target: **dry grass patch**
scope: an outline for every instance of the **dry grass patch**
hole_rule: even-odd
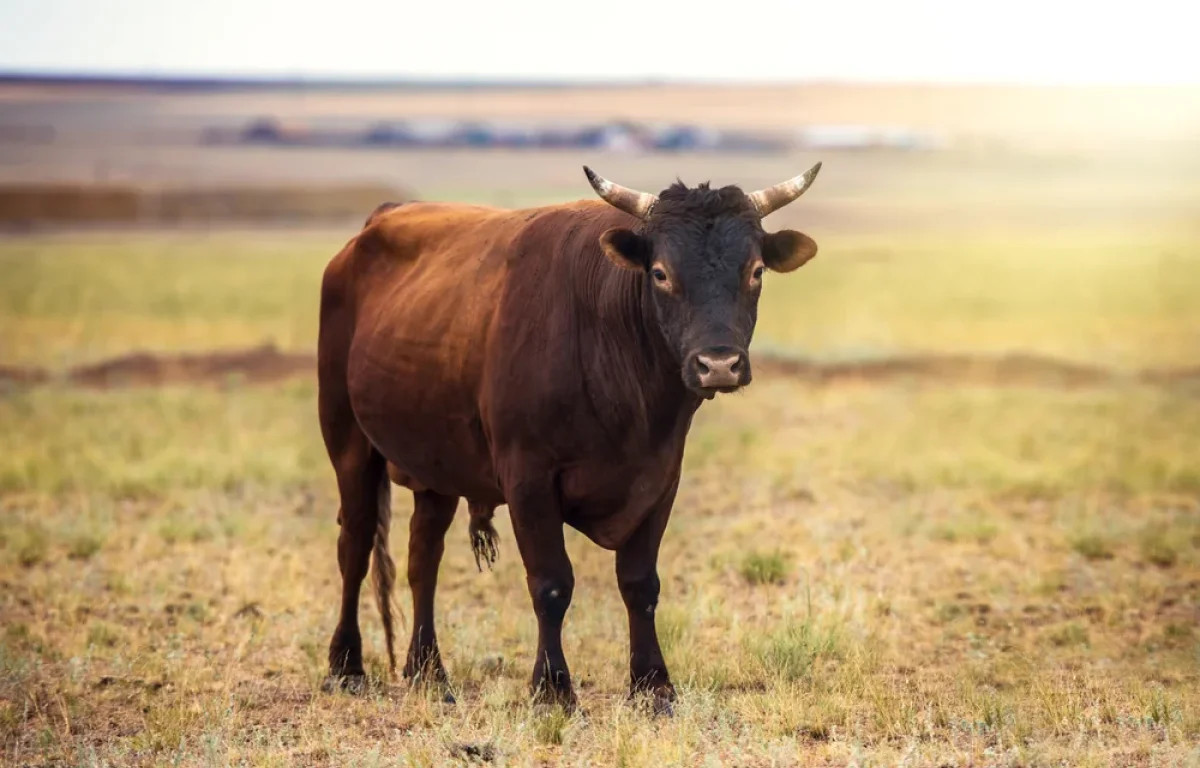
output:
[[[99,393],[45,389],[0,400],[0,421],[23,449],[0,457],[5,524],[0,555],[4,632],[0,639],[0,730],[6,760],[19,764],[76,763],[436,764],[469,759],[507,765],[566,764],[840,764],[856,759],[917,764],[1184,761],[1200,733],[1195,621],[1200,581],[1200,503],[1146,463],[1194,460],[1200,450],[1155,441],[1199,407],[1187,397],[1138,390],[1068,399],[1053,391],[810,388],[765,380],[743,396],[715,403],[696,420],[696,444],[661,558],[660,634],[681,698],[675,718],[663,723],[625,702],[626,615],[613,579],[612,556],[571,532],[567,539],[578,581],[564,639],[585,712],[574,716],[529,707],[526,689],[536,630],[507,518],[500,516],[501,556],[496,572],[476,572],[462,515],[450,530],[439,595],[440,635],[460,704],[452,708],[387,676],[381,631],[368,595],[362,601],[368,665],[377,683],[365,698],[319,693],[338,598],[334,485],[321,455],[311,384]],[[1078,472],[1071,456],[1038,467],[1043,494],[1013,493],[1027,482],[1020,435],[1051,410],[1067,435],[1091,435],[1090,460],[1119,473]],[[1113,444],[1087,426],[1100,405],[1112,420],[1158,412]],[[1107,559],[1081,557],[1073,541],[1092,525],[1112,538]],[[969,434],[944,417],[970,403],[979,431]],[[921,423],[951,440],[958,463],[933,439],[908,439]],[[909,452],[890,465],[882,459],[888,446],[909,442]],[[403,557],[406,526],[398,523],[392,549]],[[397,493],[396,519],[403,522],[410,501]],[[1170,407],[1148,408],[1151,397],[1172,398]]]

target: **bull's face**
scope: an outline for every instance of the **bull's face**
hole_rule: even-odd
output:
[[[601,245],[607,257],[620,267],[641,272],[661,335],[675,354],[686,386],[706,399],[748,385],[751,379],[749,348],[756,323],[758,303],[765,271],[791,272],[814,257],[818,247],[807,235],[789,229],[767,234],[762,228],[760,218],[804,193],[819,169],[819,163],[808,174],[748,196],[735,186],[712,190],[705,184],[692,190],[679,183],[654,196],[627,190],[584,169],[597,192],[608,202],[642,219],[643,225],[635,229],[613,228],[602,234]]]

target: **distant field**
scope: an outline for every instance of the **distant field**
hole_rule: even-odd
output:
[[[811,83],[791,85],[663,85],[569,88],[499,88],[466,90],[394,89],[330,91],[277,90],[237,92],[148,92],[134,88],[97,88],[0,85],[0,105],[24,107],[35,117],[65,113],[93,115],[97,129],[109,129],[137,115],[142,133],[175,129],[199,120],[226,121],[269,115],[288,121],[321,120],[391,120],[421,117],[475,119],[627,119],[657,122],[693,121],[724,127],[788,128],[816,124],[898,125],[981,141],[1014,141],[1032,146],[1113,147],[1133,141],[1194,139],[1200,120],[1200,89],[1193,87],[1052,87]]]
[[[801,222],[825,230],[909,233],[922,230],[973,236],[982,233],[1020,234],[1096,228],[1104,234],[1131,229],[1154,235],[1200,232],[1194,213],[1200,206],[1200,155],[1137,153],[1074,155],[992,152],[905,153],[890,151],[813,151],[784,156],[665,154],[644,156],[615,153],[488,151],[407,151],[244,148],[115,143],[97,146],[87,142],[76,145],[0,149],[18,155],[0,163],[0,181],[17,184],[112,182],[166,188],[309,185],[317,190],[335,185],[382,186],[410,189],[420,199],[494,203],[520,207],[591,196],[581,167],[585,164],[625,185],[659,192],[678,178],[688,183],[736,184],[750,190],[775,183],[823,162],[822,176],[802,205],[785,209],[770,219],[772,227]]]
[[[918,353],[966,353],[988,355],[1024,352],[1117,369],[1200,365],[1200,252],[1194,242],[1164,233],[1143,238],[1095,233],[1051,236],[1020,233],[982,238],[829,234],[808,227],[822,247],[815,261],[794,274],[768,276],[755,345],[761,348],[826,359],[859,359]],[[5,328],[0,363],[59,368],[131,351],[207,350],[271,343],[288,350],[314,351],[320,277],[324,266],[354,230],[321,230],[299,235],[275,231],[49,235],[0,239],[0,323]]]
[[[1200,196],[1195,180],[1200,170],[1200,91],[1185,89],[1071,89],[860,86],[827,84],[789,87],[665,87],[487,91],[275,92],[195,94],[0,87],[0,136],[50,127],[56,136],[51,144],[0,140],[0,182],[128,183],[170,186],[291,183],[399,185],[430,199],[493,199],[519,205],[590,195],[579,166],[586,163],[624,184],[658,190],[675,179],[764,186],[801,171],[820,159],[828,168],[804,213],[788,212],[848,228],[876,225],[891,230],[917,218],[919,226],[960,229],[1033,222],[1043,226],[1130,221],[1151,226],[1193,224]],[[198,138],[207,126],[239,127],[265,116],[291,121],[332,121],[367,126],[377,121],[414,118],[583,120],[626,119],[782,129],[842,123],[905,127],[940,134],[952,148],[943,153],[811,151],[792,156],[723,155],[696,153],[642,155],[594,152],[437,152],[202,146]]]

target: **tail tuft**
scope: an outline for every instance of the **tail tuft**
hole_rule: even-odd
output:
[[[498,558],[498,546],[499,538],[492,523],[494,508],[487,505],[469,503],[470,521],[469,532],[472,549],[478,569],[482,573],[482,562],[486,561],[490,571]]]

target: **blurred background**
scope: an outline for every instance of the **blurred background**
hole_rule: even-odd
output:
[[[0,741],[14,764],[98,754],[119,764],[154,755],[212,754],[355,762],[359,719],[376,715],[312,697],[336,611],[336,493],[316,422],[314,365],[320,273],[378,203],[414,199],[529,206],[594,197],[580,166],[652,193],[676,181],[763,187],[824,163],[814,187],[764,226],[802,229],[820,244],[819,257],[794,274],[768,276],[754,342],[755,386],[706,406],[697,419],[663,560],[665,646],[677,678],[724,696],[675,739],[685,755],[801,745],[843,757],[860,742],[883,757],[912,737],[933,765],[1002,748],[1077,764],[1080,733],[1094,764],[1177,763],[1200,735],[1200,589],[1200,58],[1194,45],[1200,10],[1179,2],[755,2],[480,3],[0,0],[0,626]],[[479,586],[461,515],[451,532],[438,602],[452,674],[487,701],[518,701],[533,637],[519,564],[505,518],[499,584]],[[607,556],[573,535],[568,539],[589,610],[574,612],[567,653],[604,696],[623,690],[624,615]],[[667,764],[650,729],[637,725],[632,754],[593,731],[512,730],[501,750],[552,749],[563,740],[601,762]],[[406,744],[444,754],[436,728],[416,718]],[[472,662],[498,653],[518,663],[495,676]],[[381,634],[364,618],[374,672],[381,672]],[[737,738],[721,730],[723,706],[741,714]],[[398,521],[392,548],[402,558],[406,526]],[[262,726],[282,741],[253,741]]]

